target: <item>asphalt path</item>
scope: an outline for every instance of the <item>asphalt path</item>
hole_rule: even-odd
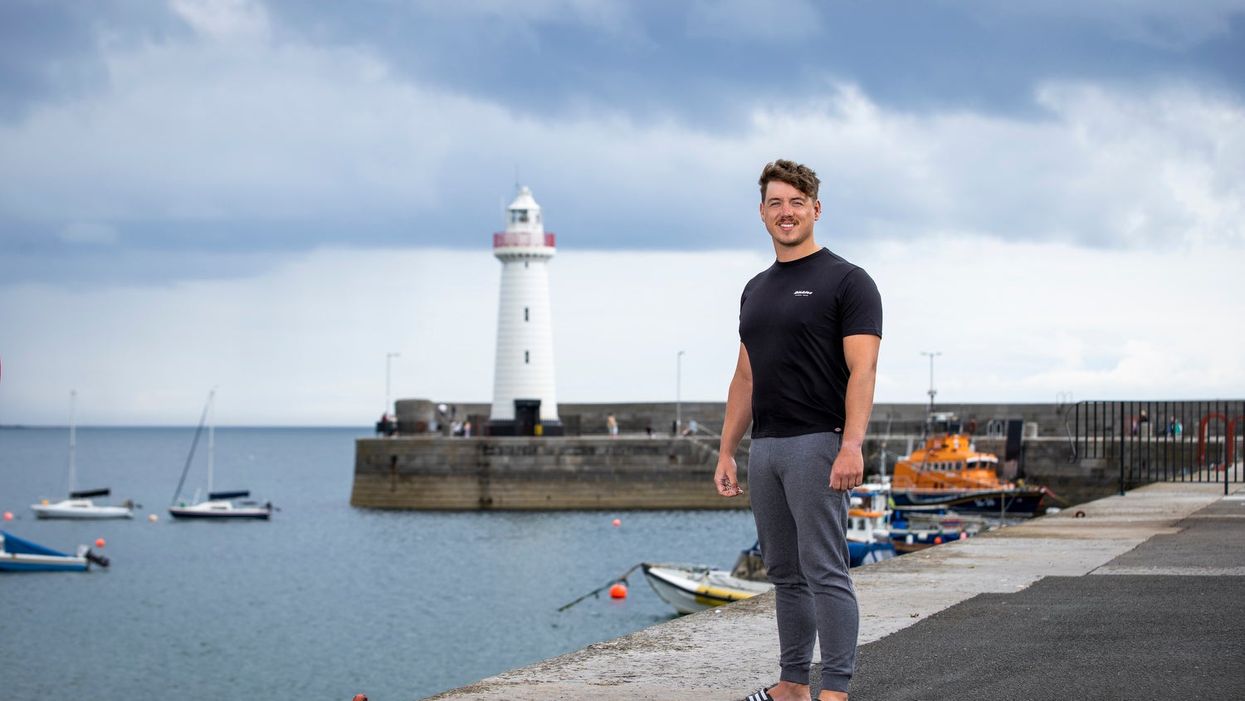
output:
[[[1022,699],[1245,699],[1245,500],[1229,496],[1178,522],[1178,532],[1158,535],[1086,575],[1045,577],[1017,593],[981,593],[935,614],[906,629],[860,647],[851,699],[991,700]]]

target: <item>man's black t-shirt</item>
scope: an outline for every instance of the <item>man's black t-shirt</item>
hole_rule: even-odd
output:
[[[816,253],[788,262],[777,262],[750,280],[742,293],[739,332],[749,358],[753,380],[752,403],[753,421],[752,438],[783,437],[843,430],[845,418],[845,395],[849,374],[845,360],[842,340],[845,336],[861,334],[882,335],[882,308],[880,295],[872,278],[861,268],[823,248]]]

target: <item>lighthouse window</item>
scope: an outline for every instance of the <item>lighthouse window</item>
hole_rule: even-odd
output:
[[[515,210],[511,210],[511,223],[526,223],[528,220],[528,210],[517,209]]]
[[[525,364],[529,364],[530,362],[530,352],[525,350],[524,354]]]
[[[530,320],[529,315],[529,308],[525,306],[524,311],[524,318],[525,322],[529,321]]]

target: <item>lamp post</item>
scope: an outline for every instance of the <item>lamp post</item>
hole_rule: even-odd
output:
[[[941,355],[941,352],[930,352],[922,351],[921,355],[929,357],[930,363],[930,386],[928,392],[930,399],[929,413],[932,414],[934,409],[934,403],[936,394],[936,390],[934,386],[934,374],[933,370],[934,366],[934,358]]]
[[[386,355],[386,374],[385,397],[385,402],[384,415],[388,415],[390,411],[390,395],[391,365],[392,358],[400,357],[400,352],[388,352]]]
[[[686,352],[680,349],[676,355],[676,415],[675,436],[677,437],[681,428],[681,361],[682,357]]]

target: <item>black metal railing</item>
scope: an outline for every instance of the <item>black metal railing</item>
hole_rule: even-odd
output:
[[[1245,400],[1213,400],[1179,401],[1152,400],[1148,401],[1083,401],[1072,406],[1072,459],[1081,462],[1099,462],[1105,467],[1118,466],[1121,494],[1132,486],[1155,482],[1188,482],[1223,483],[1226,495],[1230,483],[1245,481]]]

